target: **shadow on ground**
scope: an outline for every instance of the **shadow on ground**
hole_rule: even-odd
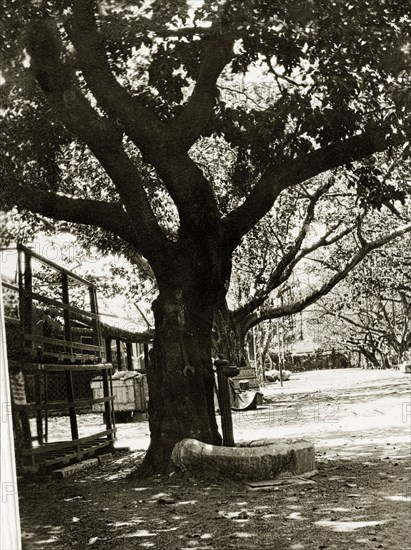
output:
[[[175,476],[129,482],[126,475],[142,460],[142,452],[116,454],[112,462],[59,482],[25,483],[20,486],[20,504],[25,548],[63,550],[71,548],[105,550],[151,548],[163,550],[206,549],[282,549],[303,550],[326,549],[345,550],[386,548],[392,550],[411,548],[411,505],[410,416],[403,413],[403,404],[409,402],[405,391],[409,384],[408,378],[401,378],[360,386],[351,373],[350,385],[332,393],[333,401],[338,406],[333,423],[312,416],[313,412],[303,411],[300,418],[270,417],[270,406],[235,420],[236,432],[249,439],[257,438],[264,434],[276,437],[308,435],[316,441],[318,473],[311,482],[298,485],[279,485],[265,491],[252,491],[245,484],[228,482],[207,482]],[[304,392],[300,391],[281,398],[289,405],[302,398]],[[314,401],[322,406],[328,403],[330,387],[317,394],[321,399]]]

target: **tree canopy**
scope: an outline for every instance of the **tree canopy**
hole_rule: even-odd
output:
[[[134,212],[129,190],[111,182],[115,156],[119,165],[133,172],[140,160],[155,166],[157,175],[148,169],[131,185],[141,221],[145,215],[144,225],[156,227],[146,197],[160,178],[177,206],[180,222],[200,226],[199,200],[188,201],[191,189],[167,189],[167,172],[179,169],[169,162],[160,169],[158,160],[176,145],[185,152],[202,137],[221,135],[235,150],[236,158],[231,168],[232,193],[242,205],[230,213],[221,208],[234,243],[268,211],[280,190],[324,171],[357,160],[402,141],[409,130],[409,78],[410,48],[409,1],[330,2],[311,1],[295,2],[201,2],[68,2],[10,2],[3,19],[5,41],[2,46],[2,99],[4,119],[3,196],[14,205],[17,193],[21,209],[29,206],[40,214],[105,228],[127,241],[136,239],[117,223],[124,208]],[[376,164],[369,161],[364,165],[352,166],[361,192],[371,198],[388,191],[380,183]],[[74,184],[73,166],[62,161],[62,150],[70,149],[84,186],[88,170],[93,189]],[[265,83],[264,89],[244,103],[252,78]],[[202,191],[197,183],[196,195],[210,201],[209,207],[219,213],[204,181]],[[50,209],[48,192],[58,192],[59,198]],[[141,236],[148,232],[141,222],[133,221]],[[67,200],[82,196],[95,203]],[[168,144],[158,156],[159,141]],[[84,145],[88,147],[104,169],[99,167]],[[83,145],[71,145],[74,134]],[[33,80],[33,71],[44,91]],[[117,178],[128,181],[127,172]]]
[[[270,211],[280,194],[329,171],[347,176],[360,201],[377,207],[403,199],[408,190],[394,184],[381,170],[374,155],[382,152],[405,161],[409,157],[411,28],[410,0],[325,1],[210,1],[113,1],[75,0],[69,1],[10,1],[2,18],[4,41],[0,49],[2,130],[0,194],[4,207],[48,219],[78,224],[104,247],[122,246],[131,255],[143,256],[155,274],[160,294],[154,305],[156,330],[153,365],[149,373],[151,445],[148,462],[157,471],[167,467],[172,447],[180,437],[193,436],[207,442],[220,442],[213,409],[211,357],[212,318],[218,304],[225,298],[231,274],[232,255],[245,236]],[[187,377],[186,358],[197,366],[192,377]],[[179,408],[173,399],[164,399],[165,393],[182,396]],[[210,147],[219,157],[210,163]]]

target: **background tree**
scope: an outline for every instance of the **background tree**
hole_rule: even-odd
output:
[[[329,292],[353,271],[370,254],[411,231],[409,220],[409,199],[404,204],[388,202],[379,208],[373,208],[363,202],[354,191],[348,178],[342,175],[339,179],[332,175],[308,191],[303,184],[283,193],[270,213],[250,231],[234,254],[233,283],[232,297],[237,307],[227,313],[232,324],[231,339],[223,338],[227,348],[231,342],[233,360],[239,364],[247,332],[252,328],[269,320],[282,318],[301,312]],[[406,163],[393,173],[381,158],[381,174],[389,172],[389,182],[397,189],[405,188],[404,171],[408,168]],[[276,325],[264,323],[263,354],[276,330]],[[401,269],[401,256],[397,254],[398,269]],[[230,350],[225,349],[226,355],[230,355]],[[358,281],[357,289],[362,287]],[[364,278],[363,286],[368,282]]]
[[[214,413],[211,344],[214,312],[223,303],[230,279],[232,255],[244,236],[267,214],[283,191],[343,165],[349,169],[364,198],[386,200],[398,192],[379,180],[375,165],[361,160],[406,142],[408,133],[410,13],[408,2],[357,2],[353,5],[339,0],[330,4],[312,0],[297,2],[222,2],[205,0],[199,5],[182,1],[145,3],[78,0],[67,2],[11,2],[2,20],[6,38],[1,47],[3,120],[2,197],[5,207],[17,206],[19,211],[103,230],[108,248],[117,238],[148,261],[156,279],[160,294],[153,305],[155,321],[154,356],[148,379],[150,391],[149,415],[151,442],[145,461],[146,471],[165,471],[170,465],[170,453],[176,441],[189,436],[211,443],[221,442]],[[236,154],[222,201],[218,185],[194,159],[193,144],[204,146],[211,135],[225,140]],[[272,93],[262,106],[241,105],[219,92],[218,79],[226,76],[234,86],[250,73],[265,79]],[[60,159],[74,147],[82,150],[81,174],[91,174],[90,184],[74,185]],[[166,197],[172,225],[156,211],[157,188]]]
[[[407,252],[410,242],[409,236],[403,239],[376,251],[362,263],[345,279],[341,286],[318,302],[315,324],[322,328],[317,332],[323,336],[319,344],[326,348],[332,346],[345,346],[362,354],[364,362],[374,368],[390,368],[398,366],[406,357],[406,353],[411,349],[411,319],[410,315],[411,289],[407,263]]]

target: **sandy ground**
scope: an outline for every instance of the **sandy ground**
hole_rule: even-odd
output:
[[[236,441],[264,438],[309,438],[315,442],[317,448],[332,448],[343,446],[356,436],[358,444],[367,444],[382,437],[384,441],[391,436],[387,433],[380,433],[381,428],[396,432],[394,438],[409,441],[405,422],[407,415],[411,415],[411,411],[408,406],[410,402],[411,376],[396,371],[382,370],[338,369],[333,370],[296,373],[281,387],[279,382],[268,384],[260,389],[264,396],[264,405],[253,411],[233,412],[233,422]],[[144,419],[145,415],[141,413],[139,422],[118,424],[116,447],[127,447],[134,451],[147,449],[149,442],[149,433],[148,424]],[[79,416],[79,431],[82,438],[105,428],[100,413]],[[50,440],[70,439],[70,426],[68,417],[50,419],[49,431],[51,435]]]
[[[217,550],[227,548],[250,550],[255,548],[303,550],[326,549],[386,548],[400,550],[411,547],[411,463],[410,454],[411,432],[411,376],[394,371],[347,369],[297,373],[281,387],[278,382],[264,387],[265,404],[254,411],[233,413],[235,441],[265,438],[290,439],[304,437],[315,442],[318,474],[308,485],[278,486],[268,491],[251,491],[242,483],[208,483],[176,476],[129,482],[126,476],[141,459],[148,442],[148,430],[146,421],[118,425],[117,447],[130,447],[133,453],[117,453],[110,464],[59,482],[25,483],[20,488],[22,526],[26,548],[49,548],[60,550],[70,548],[123,549],[149,548],[168,549],[205,548]],[[82,417],[81,435],[95,430],[94,422],[102,422],[99,414]],[[64,418],[55,421],[61,434],[65,431]]]

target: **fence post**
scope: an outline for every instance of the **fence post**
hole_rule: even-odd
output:
[[[228,378],[239,375],[239,368],[234,366],[229,366],[228,360],[218,359],[214,361],[214,363],[217,372],[218,390],[218,398],[222,425],[223,437],[223,446],[234,446],[234,440],[231,408],[230,387]]]

